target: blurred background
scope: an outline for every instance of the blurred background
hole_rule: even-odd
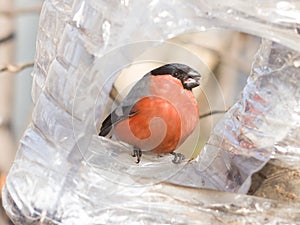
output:
[[[1,188],[5,181],[5,177],[12,163],[17,150],[19,141],[23,133],[30,121],[33,104],[31,98],[31,85],[32,79],[31,74],[35,51],[35,44],[38,27],[39,14],[43,1],[39,0],[0,0],[0,23],[1,27],[0,32],[0,164]],[[181,35],[168,41],[168,45],[172,44],[184,49],[199,57],[203,64],[207,69],[203,76],[201,88],[195,91],[200,107],[200,115],[213,110],[225,110],[231,106],[237,99],[242,89],[245,84],[250,71],[253,58],[259,46],[260,42],[259,38],[233,31],[223,30],[214,30],[208,32],[194,33]],[[117,97],[123,93],[125,89],[147,71],[157,66],[155,62],[146,62],[133,65],[121,71],[121,75],[116,81],[111,93],[111,101],[116,100]],[[214,125],[223,114],[218,114],[201,120],[201,126],[200,135],[204,144]],[[2,209],[0,213],[0,225],[10,224]],[[161,49],[161,53],[165,56],[166,60],[174,56],[175,52]],[[134,73],[137,76],[127,76]]]
[[[31,86],[32,78],[30,75],[32,69],[29,65],[34,61],[36,35],[38,27],[39,14],[43,0],[0,0],[0,78],[0,185],[2,186],[5,180],[5,176],[9,169],[13,160],[18,146],[18,142],[30,119],[32,107],[31,94]],[[0,225],[4,225],[9,224],[8,220],[1,208],[0,213]],[[19,70],[15,65],[23,65],[27,67],[19,72],[8,72]]]

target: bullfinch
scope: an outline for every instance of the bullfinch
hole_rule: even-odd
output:
[[[182,154],[174,152],[186,139],[193,131],[197,125],[199,118],[198,105],[195,97],[192,92],[192,89],[199,86],[200,74],[193,69],[186,65],[174,63],[164,65],[149,72],[140,79],[132,88],[124,99],[106,118],[102,123],[99,135],[106,136],[111,132],[116,139],[127,143],[133,146],[133,155],[139,164],[142,155],[142,151],[150,151],[159,155],[172,153],[175,156],[173,162],[178,164],[184,157]]]

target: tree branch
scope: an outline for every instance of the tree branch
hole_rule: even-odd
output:
[[[26,63],[18,65],[12,65],[10,64],[1,68],[0,66],[0,73],[5,72],[11,72],[15,73],[23,70],[30,67],[33,67],[34,63],[32,62],[28,62],[30,63]]]
[[[6,36],[0,39],[0,44],[4,43],[11,40],[15,38],[15,33],[11,33]]]
[[[225,110],[217,110],[206,113],[199,116],[200,119],[213,115],[218,114],[223,114],[227,112],[228,110],[229,109]]]

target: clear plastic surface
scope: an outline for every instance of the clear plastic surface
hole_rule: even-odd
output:
[[[251,183],[251,175],[262,168],[271,157],[286,161],[292,165],[299,165],[299,129],[300,83],[299,68],[300,64],[299,25],[299,3],[292,1],[266,1],[260,2],[246,1],[151,1],[146,4],[142,1],[46,0],[42,10],[38,35],[32,94],[35,105],[32,121],[20,142],[20,146],[13,166],[10,171],[3,194],[3,205],[15,224],[216,224],[232,223],[236,224],[263,223],[275,224],[286,223],[298,223],[300,213],[299,206],[244,195],[248,190]],[[170,156],[161,157],[145,154],[141,163],[137,166],[130,155],[131,147],[99,136],[96,131],[105,108],[110,90],[119,70],[129,64],[143,52],[165,40],[185,32],[202,31],[218,27],[234,29],[269,39],[263,41],[254,61],[251,73],[239,101],[229,110],[215,128],[208,142],[198,157],[192,161],[174,165]]]

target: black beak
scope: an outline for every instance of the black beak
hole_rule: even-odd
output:
[[[201,75],[197,72],[193,70],[191,70],[186,74],[188,75],[186,79],[184,81],[184,86],[189,89],[195,88],[196,87],[200,85],[200,84],[199,80],[200,82]]]

